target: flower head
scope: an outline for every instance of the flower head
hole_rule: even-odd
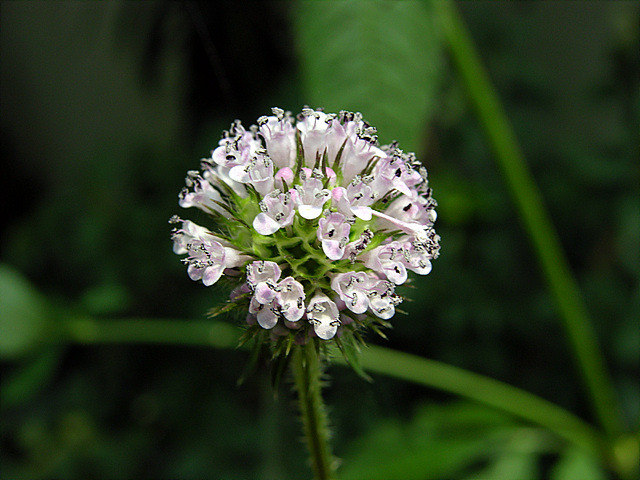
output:
[[[365,122],[359,113],[326,114],[306,107],[297,118],[275,107],[272,115],[258,118],[256,126],[245,129],[238,120],[227,130],[209,158],[201,161],[201,171],[189,171],[180,199],[180,207],[196,207],[212,216],[211,230],[187,220],[172,218],[179,226],[173,231],[174,251],[182,256],[190,278],[209,287],[225,276],[237,284],[231,299],[232,304],[244,307],[248,313],[247,322],[256,334],[270,329],[276,342],[306,342],[310,336],[326,340],[344,337],[359,328],[377,323],[383,325],[395,314],[395,308],[403,300],[394,290],[407,281],[409,272],[425,275],[431,271],[431,263],[439,254],[439,237],[433,228],[436,204],[428,184],[426,170],[411,153],[405,153],[395,144],[378,146],[376,130]]]

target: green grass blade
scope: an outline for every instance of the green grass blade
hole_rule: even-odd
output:
[[[577,284],[571,272],[556,232],[545,208],[539,191],[528,168],[523,155],[507,117],[484,69],[467,30],[452,2],[437,0],[429,3],[435,6],[451,55],[488,139],[495,153],[495,158],[499,165],[540,263],[546,279],[558,305],[562,320],[577,363],[585,384],[596,416],[607,433],[613,437],[623,430],[619,406],[587,310]]]

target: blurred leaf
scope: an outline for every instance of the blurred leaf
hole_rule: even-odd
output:
[[[468,480],[483,479],[489,480],[498,479],[521,480],[529,480],[533,478],[539,478],[538,465],[538,456],[545,451],[545,444],[548,440],[542,432],[530,429],[523,428],[512,432],[508,440],[499,451],[494,452],[494,456],[487,467],[469,476]]]
[[[339,472],[342,479],[382,478],[386,479],[419,480],[449,478],[458,478],[478,463],[497,458],[500,464],[499,471],[517,474],[492,478],[532,478],[532,462],[522,456],[523,452],[535,452],[540,450],[545,443],[549,444],[548,437],[541,431],[522,427],[507,416],[488,408],[463,401],[443,406],[431,405],[419,411],[407,425],[394,421],[381,423],[355,442],[349,454],[345,455],[344,468]],[[516,447],[524,445],[528,448],[513,448],[514,441],[518,443]]]
[[[44,351],[38,355],[27,365],[8,375],[1,385],[0,396],[0,406],[2,409],[9,408],[26,401],[30,399],[38,393],[47,380],[54,372],[59,362],[63,348],[52,348]]]
[[[434,108],[434,100],[441,68],[440,39],[429,4],[425,2],[348,1],[342,2],[301,2],[294,13],[294,18],[304,84],[311,107],[324,107],[327,112],[346,110],[361,111],[367,121],[378,128],[382,144],[398,139],[402,148],[414,151],[420,149],[427,119]]]
[[[81,300],[83,306],[90,315],[101,316],[118,314],[126,310],[132,302],[131,296],[124,285],[113,283],[106,283],[89,288],[84,293]]]
[[[16,358],[29,353],[45,340],[46,336],[49,332],[49,316],[48,307],[45,301],[25,277],[9,266],[0,264],[0,333],[0,358]]]
[[[551,480],[604,480],[608,477],[593,458],[580,449],[576,448],[570,448],[561,459],[553,468],[551,476]]]

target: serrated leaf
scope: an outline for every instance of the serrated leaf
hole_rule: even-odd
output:
[[[293,14],[304,86],[312,107],[324,107],[327,112],[345,110],[360,111],[368,122],[377,128],[381,144],[397,139],[404,151],[415,151],[421,148],[426,123],[434,107],[441,67],[441,41],[429,2],[357,1],[335,2],[301,2]]]

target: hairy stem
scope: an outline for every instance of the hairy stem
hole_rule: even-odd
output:
[[[307,446],[309,451],[312,469],[316,480],[329,480],[335,478],[335,462],[330,449],[327,416],[321,393],[322,382],[321,378],[323,370],[315,340],[306,345],[295,347],[292,365],[293,373]]]

